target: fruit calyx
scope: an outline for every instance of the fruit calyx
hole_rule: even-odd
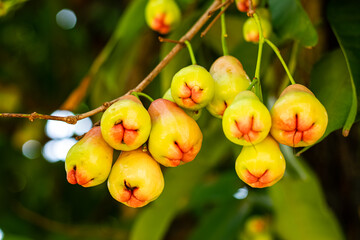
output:
[[[235,126],[232,130],[233,133],[235,137],[236,137],[239,139],[243,139],[247,141],[247,142],[251,142],[257,138],[259,133],[261,132],[260,130],[256,130],[254,126],[254,116],[252,116],[248,118],[248,119],[240,121],[235,120]]]
[[[203,89],[196,85],[192,86],[185,83],[181,88],[179,96],[182,100],[183,104],[186,106],[191,107],[199,103],[202,93]]]
[[[67,179],[70,184],[78,184],[86,187],[90,182],[94,180],[94,178],[89,179],[85,176],[79,171],[76,170],[76,166],[74,166],[72,170],[68,171],[67,175]]]
[[[152,29],[160,33],[161,34],[166,34],[170,32],[170,25],[165,23],[166,13],[160,13],[156,15],[156,16],[153,20],[151,26]]]
[[[286,135],[292,135],[293,143],[293,147],[294,147],[301,141],[305,142],[306,143],[312,137],[307,134],[314,126],[315,124],[315,122],[309,125],[305,125],[307,124],[301,122],[299,115],[300,114],[295,114],[294,122],[284,128],[284,131]]]
[[[256,174],[252,173],[247,169],[245,173],[244,179],[245,178],[247,183],[250,184],[251,184],[252,187],[261,187],[265,185],[270,182],[271,182],[268,178],[269,172],[267,168],[263,173]]]
[[[131,145],[136,139],[138,135],[138,130],[140,129],[133,129],[129,126],[127,127],[125,123],[121,120],[120,119],[119,123],[115,123],[111,130],[112,133],[115,141],[120,142],[127,145]]]
[[[144,205],[145,203],[145,201],[140,199],[136,196],[137,194],[138,187],[132,187],[128,181],[124,180],[124,187],[125,187],[123,195],[118,199],[122,202],[124,202],[131,206],[136,207],[140,207]]]

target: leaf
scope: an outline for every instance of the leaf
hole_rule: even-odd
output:
[[[182,166],[174,168],[167,168],[164,174],[165,180],[165,188],[161,196],[142,211],[137,217],[130,236],[130,240],[141,240],[145,239],[149,240],[162,239],[166,233],[172,221],[175,217],[187,204],[189,200],[190,194],[197,185],[207,171],[214,167],[218,162],[224,159],[224,155],[229,152],[229,143],[225,139],[221,133],[221,129],[220,122],[216,119],[212,119],[211,124],[204,133],[204,140],[202,149],[194,161]],[[207,149],[211,149],[211,151],[207,151]]]
[[[339,225],[331,210],[329,209],[325,200],[319,183],[315,175],[301,159],[297,159],[299,163],[306,172],[307,177],[303,179],[296,177],[295,178],[288,174],[285,174],[282,180],[277,183],[273,186],[269,188],[269,194],[273,201],[275,220],[275,228],[282,239],[293,240],[313,239],[322,240],[338,240],[345,239]]]
[[[269,0],[269,6],[272,18],[272,22],[274,31],[282,40],[286,40],[290,39],[299,40],[302,45],[310,47],[316,45],[318,41],[318,36],[316,31],[307,14],[303,8],[299,0]]]
[[[343,127],[345,123],[352,104],[352,90],[350,77],[343,54],[339,49],[324,56],[314,67],[311,76],[311,83],[310,87],[315,95],[327,110],[329,122],[325,133],[322,139],[332,132]]]
[[[328,6],[327,11],[327,17],[338,41],[345,57],[350,76],[352,91],[352,98],[351,107],[346,120],[343,131],[343,135],[347,136],[353,123],[354,123],[357,112],[357,97],[360,93],[360,67],[359,69],[360,61],[360,47],[359,43],[360,39],[360,16],[357,11],[360,7],[360,1],[353,1],[345,0],[343,1],[331,1]]]

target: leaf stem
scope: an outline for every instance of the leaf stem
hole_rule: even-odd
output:
[[[130,94],[133,95],[137,97],[138,99],[140,95],[141,96],[144,97],[147,99],[151,102],[152,102],[155,100],[148,95],[142,92],[137,92],[135,91]]]
[[[262,53],[264,41],[264,38],[261,23],[259,18],[256,12],[251,16],[253,16],[257,25],[259,34],[259,40],[258,53],[256,67],[255,72],[255,76],[254,78],[259,80],[255,86],[255,94],[256,94],[262,103],[263,100],[261,88],[260,77],[260,69],[262,57]]]
[[[247,90],[251,90],[254,86],[254,85],[258,83],[258,79],[256,78],[254,78],[251,83],[248,87]]]
[[[270,40],[266,39],[265,40],[265,41],[273,50],[276,54],[283,66],[290,80],[291,84],[296,84],[296,83],[293,78],[286,64],[281,55],[279,50]]]
[[[192,64],[195,65],[197,64],[196,60],[191,44],[188,40],[185,40],[184,42],[186,45],[188,49]]]
[[[228,55],[228,49],[226,41],[227,36],[228,37],[226,29],[225,15],[225,11],[221,16],[221,38],[223,53],[224,56]],[[227,1],[226,0],[222,0],[223,4]],[[222,7],[221,10],[224,11],[225,7]]]

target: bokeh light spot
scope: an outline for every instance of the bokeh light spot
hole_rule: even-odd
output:
[[[83,119],[79,121],[75,124],[75,134],[79,136],[83,135],[84,134],[89,131],[92,127],[92,122],[90,118],[87,118]]]
[[[40,142],[39,142],[35,140],[29,140],[23,144],[22,148],[22,152],[24,156],[30,159],[34,159],[40,156],[41,150],[41,146]]]
[[[232,196],[234,196],[234,198],[239,199],[245,199],[248,195],[248,190],[246,186],[243,187],[238,189],[236,193]]]
[[[67,154],[70,149],[77,141],[73,138],[67,138],[63,139],[57,140],[52,140],[46,143],[43,149],[43,155],[46,160],[50,162],[65,161],[66,157]]]
[[[1,228],[0,231],[0,240],[2,240],[4,236],[4,234]]]
[[[73,136],[73,135],[75,131],[75,125],[69,124],[64,122],[52,120],[48,120],[46,124],[45,129],[46,133],[49,138],[56,139],[67,138]],[[65,116],[74,115],[72,112],[63,110],[57,110],[50,115],[62,116]]]
[[[64,29],[67,30],[74,28],[76,24],[77,20],[75,13],[71,10],[67,9],[63,9],[57,13],[56,16],[56,21],[59,26]]]

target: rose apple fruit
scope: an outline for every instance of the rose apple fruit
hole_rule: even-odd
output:
[[[192,110],[196,110],[200,109],[204,107],[210,102],[214,95],[215,86],[214,81],[211,75],[204,67],[197,65],[190,65],[179,70],[174,76],[172,80],[171,87],[171,93],[173,98],[177,105],[184,108]]]
[[[112,168],[108,181],[108,188],[112,197],[118,201],[130,207],[136,208],[144,206],[158,198],[158,196],[162,193],[164,186],[164,180],[162,172],[159,165],[148,153],[141,150],[141,149],[130,151],[122,152]]]
[[[240,154],[236,160],[235,167],[237,174],[239,178],[250,186],[254,188],[262,188],[271,186],[281,179],[285,171],[285,159],[279,148],[279,145],[270,135],[257,145],[251,146],[244,146]]]
[[[179,107],[173,102],[163,99],[156,99],[150,106],[148,110],[151,117],[152,124],[152,128],[149,139],[148,144],[149,151],[155,160],[161,164],[168,167],[175,167],[191,161],[194,159],[200,150],[202,142],[203,136],[201,131],[195,120],[189,116]]]
[[[151,127],[151,120],[147,110],[143,106],[139,99],[131,95],[126,95],[109,107],[104,113],[101,119],[101,130],[103,137],[108,144],[117,150],[128,151],[133,150],[138,148],[147,141]]]
[[[112,163],[113,155],[113,150],[104,140],[101,133],[100,127],[94,127],[79,141],[71,148],[67,154],[65,162],[65,169],[67,173],[67,179],[69,183],[74,184],[78,184],[84,187],[90,187],[98,185],[104,182],[107,178],[110,172]]]
[[[269,112],[265,105],[263,104],[253,92],[247,90],[239,93],[236,97],[234,101],[225,111],[222,122],[223,130],[225,135],[228,139],[234,143],[247,146],[256,144],[264,140],[267,136],[270,130],[271,126],[271,117]]]
[[[326,109],[309,89],[302,85],[298,84],[294,84],[287,87],[282,93],[271,109],[270,114],[271,112],[272,121],[271,134],[279,143],[293,147],[303,147],[311,145],[317,142],[324,134],[328,123],[328,117]]]
[[[214,80],[215,86],[215,90],[214,97],[206,107],[209,112],[215,117],[222,118],[223,114],[225,110],[233,101],[235,97],[238,93],[247,89],[250,84],[250,80],[243,68],[243,67],[239,60],[232,56],[227,55],[218,58],[212,65],[210,69],[210,73]]]

